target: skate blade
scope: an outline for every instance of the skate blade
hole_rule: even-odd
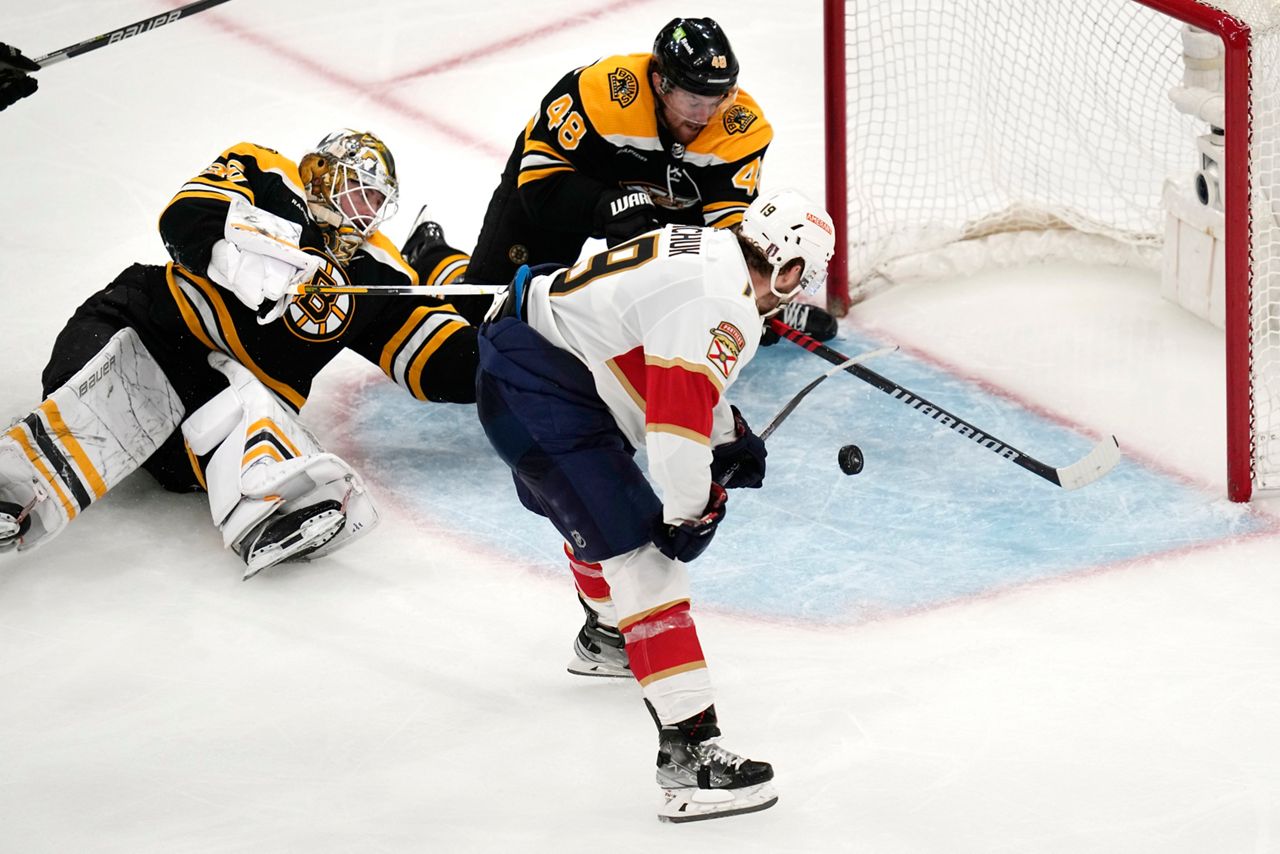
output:
[[[567,664],[567,671],[572,674],[593,677],[618,678],[629,678],[633,675],[630,670],[606,663],[584,661],[576,657]]]
[[[687,788],[663,790],[663,802],[658,811],[658,819],[663,822],[682,823],[720,818],[765,810],[777,803],[778,797],[771,782],[766,782],[758,785],[736,789],[709,789]]]
[[[285,539],[252,553],[246,563],[246,572],[241,580],[248,580],[264,569],[320,547],[339,532],[345,523],[345,515],[339,510],[328,510],[309,519],[296,532]]]

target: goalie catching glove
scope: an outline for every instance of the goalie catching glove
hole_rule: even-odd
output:
[[[282,315],[289,300],[296,292],[297,286],[312,280],[323,264],[330,271],[337,268],[318,253],[298,247],[303,232],[301,225],[256,207],[241,199],[236,199],[229,207],[223,239],[213,244],[207,277],[229,290],[244,304],[257,312],[259,324],[270,323]]]

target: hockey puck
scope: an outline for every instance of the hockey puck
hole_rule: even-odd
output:
[[[845,475],[855,475],[862,471],[864,463],[864,458],[861,450],[857,445],[851,444],[840,448],[838,455],[838,465]]]

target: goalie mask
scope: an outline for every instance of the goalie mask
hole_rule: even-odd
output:
[[[373,133],[342,129],[326,135],[315,149],[304,156],[298,169],[307,194],[310,211],[320,224],[328,250],[341,264],[349,261],[359,247],[380,225],[394,214],[398,206],[398,186],[394,161],[387,146]]]
[[[774,313],[802,292],[811,295],[818,291],[826,281],[828,263],[834,254],[835,236],[831,218],[824,209],[799,192],[791,189],[782,189],[759,195],[745,211],[739,230],[741,237],[754,244],[772,267],[770,290],[779,300],[778,305],[768,316]],[[804,263],[798,286],[785,293],[777,289],[777,277],[786,264],[798,259]]]

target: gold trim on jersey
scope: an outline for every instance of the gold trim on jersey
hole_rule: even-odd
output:
[[[397,246],[379,230],[374,232],[361,247],[371,257],[395,268],[410,278],[410,284],[419,285],[419,278],[417,273],[404,258]]]
[[[216,286],[211,282],[171,262],[166,267],[166,279],[172,297],[192,334],[209,349],[229,355],[250,371],[265,385],[290,404],[296,410],[300,410],[306,400],[305,396],[286,383],[270,376],[257,365],[241,343],[232,318]],[[206,303],[205,308],[213,311],[207,318],[212,330],[203,322],[206,318],[185,288],[177,282],[178,277],[187,282]],[[214,343],[215,336],[219,343]]]
[[[535,169],[527,169],[521,170],[517,180],[517,186],[522,187],[527,183],[543,179],[553,174],[561,172],[569,172],[574,171],[573,167],[566,165]]]
[[[657,139],[656,105],[648,73],[651,54],[645,53],[606,57],[583,69],[578,78],[578,96],[583,110],[595,131],[602,137],[625,137]],[[615,97],[620,79],[630,75],[639,83],[635,96],[625,100]]]
[[[666,423],[647,423],[645,427],[646,433],[663,433],[678,436],[698,443],[710,447],[710,438],[694,430],[678,425]]]
[[[449,284],[464,274],[469,264],[469,256],[464,253],[453,253],[446,256],[434,266],[425,283],[431,286],[439,286]]]
[[[429,359],[450,336],[469,325],[449,304],[438,306],[420,306],[413,311],[409,318],[384,346],[378,364],[383,373],[419,400],[427,399],[422,387],[422,373]]]
[[[692,165],[713,165],[735,162],[761,152],[771,143],[773,136],[772,128],[758,104],[745,92],[740,89],[734,103],[721,113],[719,117],[705,128],[687,148],[683,159]]]
[[[728,228],[741,222],[744,213],[748,206],[746,202],[736,200],[710,203],[703,206],[702,210],[705,225],[709,227],[722,228]]]
[[[616,359],[609,359],[604,363],[615,377],[625,392],[642,412],[645,410],[646,404],[645,400],[634,387],[616,361]]]
[[[696,363],[679,358],[670,359],[646,355],[645,360],[646,366],[653,366],[665,368],[679,368],[690,372],[705,375],[713,384],[719,393],[723,394],[725,389],[721,379],[708,364]]]

